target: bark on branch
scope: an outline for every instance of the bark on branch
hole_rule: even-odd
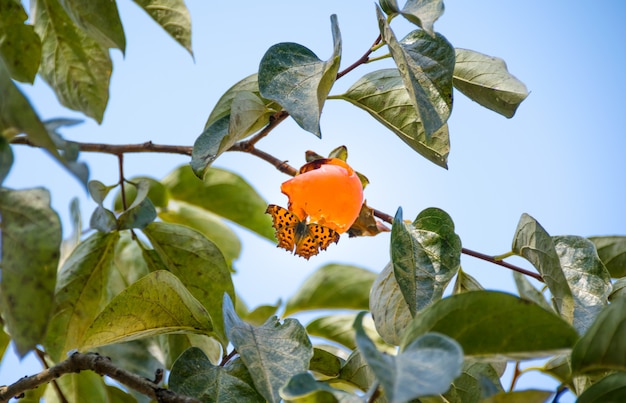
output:
[[[83,353],[75,352],[68,359],[37,374],[23,378],[10,385],[0,387],[0,402],[5,402],[14,397],[19,396],[27,391],[54,380],[65,374],[76,373],[86,370],[91,370],[102,376],[106,376],[155,400],[160,403],[200,403],[200,400],[186,396],[180,395],[168,389],[161,387],[153,381],[115,366],[109,358],[95,353]]]

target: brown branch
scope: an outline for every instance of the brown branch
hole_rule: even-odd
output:
[[[484,260],[489,262],[509,269],[520,273],[534,278],[539,281],[544,282],[544,281],[541,275],[508,263],[501,260],[497,260],[492,256],[480,253],[466,248],[462,248],[462,253],[480,259]]]
[[[61,403],[68,403],[68,402],[58,384],[56,380],[52,380],[52,385],[58,398]],[[48,362],[47,362],[45,357],[46,353],[41,350],[37,348],[35,351],[37,356],[46,370],[50,369],[49,368]]]
[[[186,396],[180,395],[168,389],[163,388],[150,380],[115,366],[109,358],[95,353],[81,353],[75,352],[68,359],[35,375],[25,377],[10,385],[0,387],[0,402],[6,402],[14,396],[18,396],[27,391],[54,380],[65,374],[76,373],[86,370],[91,370],[102,376],[106,376],[155,400],[160,403],[200,403],[200,400]]]
[[[91,143],[69,142],[77,145],[80,151],[87,152],[94,152],[118,155],[126,153],[140,153],[145,152],[164,153],[179,154],[191,156],[192,150],[192,146],[165,145],[155,144],[150,141],[137,144],[128,144],[118,145],[98,143]],[[40,147],[33,143],[25,136],[19,136],[13,138],[10,143],[28,145],[32,147]]]
[[[380,34],[376,39],[371,47],[366,51],[364,55],[352,64],[342,71],[338,73],[336,79],[338,79],[342,77],[359,66],[368,62],[369,60],[369,55],[373,52],[373,48],[383,39]]]

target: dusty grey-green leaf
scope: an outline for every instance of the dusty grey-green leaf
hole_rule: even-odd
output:
[[[423,30],[412,31],[401,41],[397,40],[384,15],[378,7],[376,9],[381,36],[387,44],[391,54],[397,66],[405,86],[410,95],[410,99],[423,125],[427,139],[443,127],[449,117],[452,109],[452,78],[455,60],[455,54],[454,49],[444,37],[438,34],[433,37]]]
[[[453,80],[454,87],[479,104],[508,118],[513,117],[520,103],[529,95],[525,85],[515,77],[509,73],[506,64],[502,59],[485,55],[471,50],[457,49]]]
[[[229,361],[223,366],[214,365],[207,357],[202,350],[196,347],[191,347],[182,354],[176,361],[173,366],[168,380],[169,386],[174,392],[199,399],[204,402],[215,402],[219,401],[230,402],[236,402],[240,401],[261,403],[266,401],[255,390],[250,376],[244,365],[237,359]]]
[[[323,402],[333,403],[337,402],[344,403],[362,403],[363,401],[359,396],[345,391],[333,388],[327,384],[316,380],[310,373],[306,372],[298,374],[291,378],[287,384],[280,389],[280,395],[285,402],[298,403],[314,402],[325,403]]]
[[[61,239],[61,224],[58,215],[50,206],[50,193],[44,189],[12,190],[0,189],[0,234],[2,257],[2,282],[0,282],[0,295],[3,321],[21,357],[41,342],[45,334],[53,305],[57,266],[59,260]]]
[[[404,142],[421,155],[437,165],[447,169],[447,158],[450,151],[449,133],[447,123],[428,137],[425,131],[398,69],[378,70],[367,74],[358,80],[343,94],[334,97],[347,101],[364,110],[399,137]]]
[[[408,0],[400,12],[400,14],[408,20],[420,27],[430,35],[435,36],[434,27],[433,29],[434,22],[444,13],[444,5],[443,0]]]
[[[513,272],[514,281],[515,281],[518,292],[521,298],[531,301],[542,307],[548,311],[553,311],[553,307],[547,302],[542,292],[536,289],[528,279],[525,275],[518,272]]]
[[[459,237],[454,232],[454,225],[450,217],[442,209],[430,208],[421,212],[412,224],[404,223],[401,209],[399,209],[394,220],[391,233],[391,257],[395,276],[413,317],[419,311],[441,298],[443,291],[460,267],[461,242]]]
[[[270,318],[263,326],[255,327],[244,322],[237,316],[231,298],[225,293],[223,302],[225,327],[228,338],[236,349],[249,371],[258,392],[267,400],[271,402],[280,402],[279,389],[293,376],[299,373],[306,372],[313,354],[313,348],[304,328],[296,319],[285,319],[281,325],[276,318]]]
[[[423,335],[415,340],[396,356],[391,356],[379,352],[364,331],[361,324],[362,312],[354,322],[358,347],[382,386],[385,394],[390,402],[405,402],[418,397],[443,393],[448,390],[452,381],[461,374],[461,369],[463,362],[463,350],[455,341],[444,335],[432,333]]]
[[[575,236],[555,236],[553,240],[555,248],[560,260],[560,264],[570,287],[574,300],[574,316],[573,325],[580,334],[584,334],[599,313],[608,303],[608,297],[612,289],[610,275],[599,258],[593,243],[586,238]]]
[[[336,15],[331,15],[331,27],[334,45],[332,57],[327,61],[321,61],[310,49],[295,43],[280,43],[270,47],[261,60],[259,68],[258,82],[261,95],[265,98],[275,101],[285,109],[303,129],[321,137],[319,121],[323,106],[327,96],[336,78],[340,63],[341,55],[341,37],[337,22]]]
[[[523,257],[532,263],[542,276],[546,284],[550,290],[555,301],[558,311],[562,317],[570,323],[573,323],[574,311],[574,301],[572,293],[560,264],[559,258],[556,252],[553,240],[541,225],[532,217],[524,213],[521,217],[517,227],[513,241],[512,251],[516,254]]]

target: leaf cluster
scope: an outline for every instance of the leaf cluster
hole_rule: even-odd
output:
[[[222,153],[233,150],[254,152],[274,164],[276,158],[260,153],[254,145],[289,116],[304,130],[321,138],[320,118],[327,99],[343,100],[363,110],[431,162],[446,168],[450,146],[448,125],[455,89],[487,108],[510,118],[528,94],[524,85],[509,73],[503,61],[471,50],[454,48],[433,26],[444,10],[442,0],[409,0],[401,9],[395,0],[382,0],[375,10],[377,40],[358,63],[341,72],[342,43],[338,18],[331,15],[332,55],[325,61],[298,43],[280,43],[268,48],[256,72],[233,85],[218,101],[192,148],[190,165],[176,168],[164,179],[120,177],[120,182],[109,185],[89,179],[86,165],[78,161],[79,145],[64,140],[55,130],[76,123],[67,119],[43,123],[13,80],[32,83],[37,73],[51,86],[62,104],[100,122],[107,103],[111,63],[109,49],[125,50],[125,37],[115,3],[71,0],[36,0],[29,18],[19,1],[0,0],[0,185],[12,165],[11,143],[20,138],[47,150],[84,183],[97,206],[89,220],[89,231],[83,233],[77,204],[72,205],[74,232],[66,241],[47,189],[0,189],[1,260],[0,310],[5,331],[0,332],[2,351],[12,341],[21,356],[37,348],[51,365],[72,351],[97,351],[149,378],[159,366],[169,370],[167,386],[176,393],[205,401],[336,402],[414,402],[547,401],[552,390],[506,391],[500,380],[507,363],[547,357],[539,369],[587,402],[623,399],[626,369],[625,316],[626,237],[551,236],[533,217],[523,214],[513,234],[511,251],[493,260],[515,255],[526,259],[538,272],[546,287],[514,272],[518,295],[483,289],[477,280],[461,269],[462,244],[451,217],[442,209],[428,208],[407,222],[399,208],[391,223],[390,262],[378,272],[345,264],[331,264],[318,268],[285,303],[248,308],[231,280],[242,246],[233,224],[274,242],[271,218],[264,213],[268,204],[243,177],[211,165]],[[63,398],[51,387],[42,392],[46,400],[95,401],[144,401],[146,397],[107,384],[93,372],[65,375],[56,385]],[[182,0],[136,0],[137,4],[191,53],[190,17]],[[331,94],[335,82],[361,64],[373,62],[390,57],[396,67],[374,70],[357,79],[344,94]],[[415,29],[399,40],[390,24],[399,15],[412,23]],[[111,206],[104,203],[113,189],[118,191]],[[301,317],[314,311],[316,316],[304,325]],[[345,147],[334,150],[346,157]]]

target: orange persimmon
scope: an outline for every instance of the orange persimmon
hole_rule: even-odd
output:
[[[284,182],[281,186],[281,190],[289,199],[289,210],[295,214],[299,219],[304,221],[308,218],[308,222],[322,225],[341,233],[346,232],[358,217],[363,201],[363,186],[355,171],[343,160],[336,158],[326,158],[313,161],[304,165],[295,177]]]

